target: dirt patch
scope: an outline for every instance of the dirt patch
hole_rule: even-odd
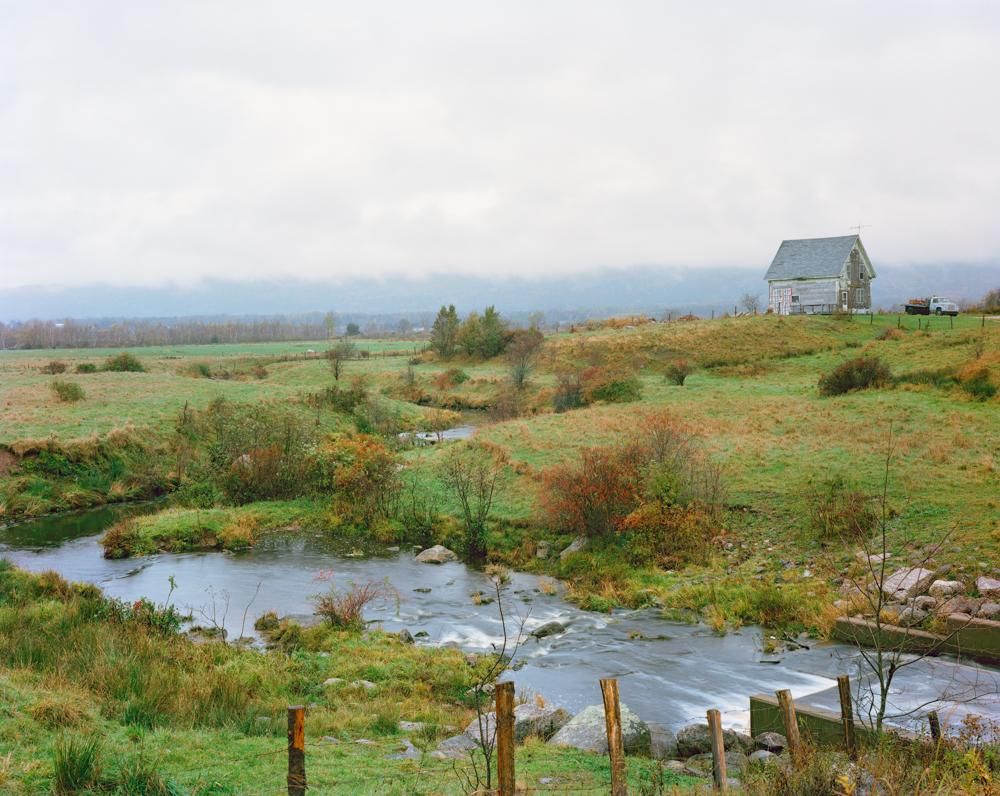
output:
[[[12,471],[19,461],[18,457],[8,449],[0,447],[0,477],[5,477]]]

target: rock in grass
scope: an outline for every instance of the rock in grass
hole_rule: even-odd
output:
[[[787,740],[785,736],[776,732],[764,732],[759,734],[753,740],[756,749],[766,751],[775,754],[779,754],[784,751],[787,746]]]
[[[549,743],[555,746],[564,746],[606,754],[608,750],[605,717],[603,705],[594,705],[586,708],[575,716],[552,737]],[[626,753],[649,754],[651,740],[649,727],[632,711],[626,705],[621,704],[621,722],[623,741]]]
[[[919,567],[910,567],[897,570],[885,579],[882,585],[882,591],[887,595],[901,600],[910,598],[922,593],[935,579],[935,572]]]
[[[650,754],[653,759],[660,760],[671,760],[679,757],[676,734],[660,724],[650,723],[647,725],[650,732]]]
[[[1000,603],[994,602],[984,602],[980,608],[976,615],[979,618],[994,620],[1000,620]]]
[[[899,613],[897,619],[898,624],[907,627],[915,626],[920,624],[928,617],[929,613],[915,606],[909,606],[902,609]]]
[[[589,540],[585,537],[579,536],[568,546],[560,552],[560,560],[564,560],[571,555],[582,551],[588,546]]]
[[[480,744],[469,736],[464,733],[450,737],[440,742],[433,756],[442,759],[463,759],[467,758],[470,751],[480,748]]]
[[[441,545],[435,545],[420,552],[416,557],[416,561],[423,563],[440,564],[459,560],[457,554],[449,549]]]
[[[420,752],[412,743],[409,739],[403,739],[400,745],[398,752],[387,756],[387,759],[394,760],[419,760],[421,756]]]
[[[406,644],[411,644],[415,643],[414,637],[407,628],[403,628],[397,634],[400,641]]]
[[[683,727],[677,734],[678,753],[683,759],[696,755],[711,752],[711,736],[707,723],[695,723]],[[731,729],[723,729],[723,738],[725,747],[729,750],[748,752],[754,749],[754,741],[748,735]]]
[[[532,703],[524,703],[516,706],[514,710],[514,734],[516,742],[524,742],[530,735],[547,740],[570,721],[570,714],[563,709],[549,706],[541,707]],[[483,715],[482,727],[487,739],[492,739],[495,732],[495,713],[491,712]],[[464,732],[476,741],[480,738],[480,722],[478,717],[473,719]]]
[[[964,593],[966,586],[960,581],[939,580],[934,581],[929,588],[929,595],[936,598],[945,598]]]
[[[765,749],[759,749],[748,756],[749,763],[767,763],[770,759],[774,759],[778,756],[774,753]]]
[[[987,598],[1000,598],[1000,580],[985,576],[979,576],[976,581],[976,587],[980,595]]]

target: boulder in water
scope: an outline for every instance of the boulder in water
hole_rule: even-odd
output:
[[[711,737],[707,723],[685,725],[677,734],[678,753],[683,759],[696,755],[711,752]],[[723,736],[724,744],[727,750],[734,751],[748,752],[753,750],[754,742],[748,735],[731,729],[723,729]]]
[[[564,632],[567,628],[561,622],[554,620],[546,622],[530,632],[530,635],[538,639]]]
[[[586,708],[575,716],[552,737],[549,743],[555,746],[564,746],[606,754],[608,750],[604,709],[603,705],[594,705]],[[622,703],[620,708],[623,742],[626,753],[649,754],[651,741],[649,728],[637,715]]]
[[[449,549],[441,545],[435,545],[420,552],[416,557],[416,561],[424,563],[440,564],[459,560],[457,554]]]

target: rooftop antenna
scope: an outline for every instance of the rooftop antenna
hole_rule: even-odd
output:
[[[873,226],[869,224],[860,224],[852,226],[848,228],[855,230],[857,235],[860,236],[860,230],[865,228]]]

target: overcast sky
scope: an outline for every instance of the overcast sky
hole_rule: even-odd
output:
[[[121,284],[190,283],[202,278],[343,277],[454,272],[492,276],[546,274],[637,264],[767,266],[781,238],[848,234],[859,221],[871,257],[881,263],[1000,262],[1000,3],[988,2],[589,2],[232,2],[0,2],[0,287],[109,281]]]

